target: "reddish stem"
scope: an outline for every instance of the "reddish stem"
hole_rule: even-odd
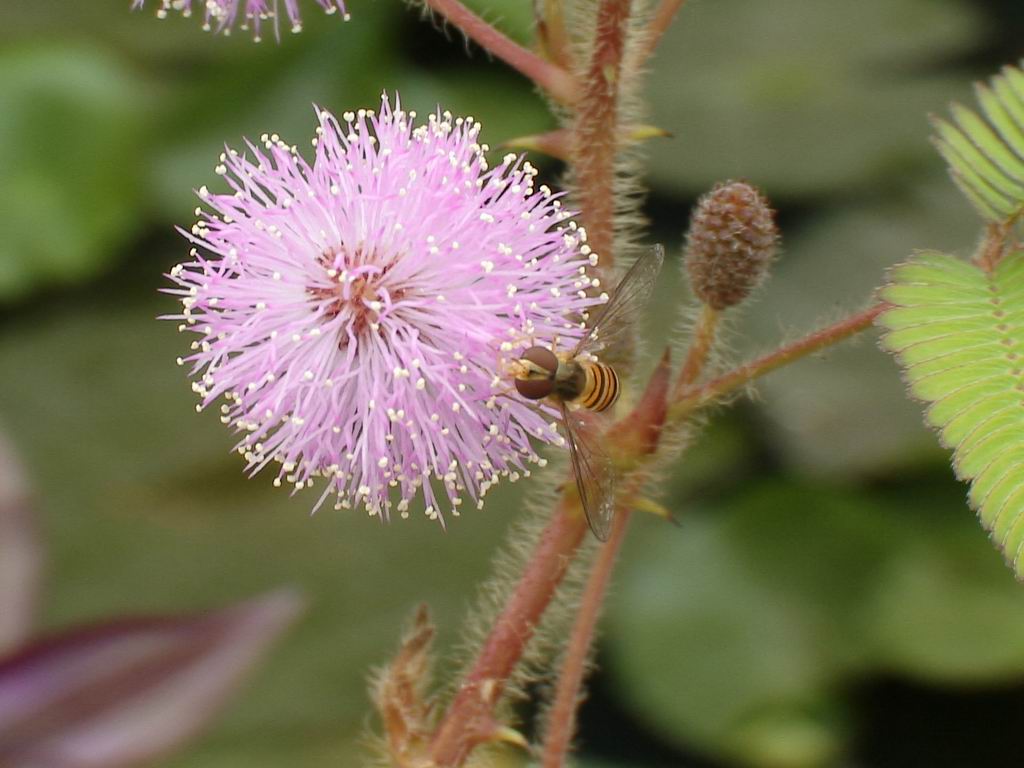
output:
[[[976,265],[985,272],[993,272],[1006,253],[1017,249],[1020,245],[1013,236],[1016,226],[1024,215],[1024,210],[1003,221],[990,223],[987,228],[985,237],[980,244],[973,260]]]
[[[553,702],[549,715],[541,765],[545,768],[562,768],[568,755],[575,730],[576,714],[581,698],[581,691],[595,629],[617,556],[625,536],[630,516],[628,504],[622,504],[615,518],[610,536],[598,554],[588,579],[566,651]]]
[[[691,388],[679,394],[669,406],[669,421],[679,420],[691,412],[707,405],[756,378],[814,352],[837,343],[871,326],[877,316],[887,309],[889,304],[879,303],[843,320],[812,333],[802,339],[782,347],[769,354],[741,366],[718,378],[698,387]]]
[[[496,622],[483,648],[436,732],[431,751],[433,763],[444,768],[461,765],[475,746],[492,738],[495,728],[492,712],[504,689],[507,679],[518,662],[540,619],[551,600],[587,530],[584,518],[576,504],[563,497],[551,521],[547,526],[517,585]]]
[[[631,0],[602,0],[598,8],[593,52],[584,79],[575,128],[574,162],[579,190],[579,203],[591,248],[602,258],[602,266],[606,271],[613,266],[613,250],[615,226],[615,161],[619,143],[618,116],[619,90],[627,26],[631,8]]]
[[[587,661],[602,603],[638,492],[649,478],[649,474],[638,464],[657,451],[667,411],[667,400],[671,375],[670,354],[667,348],[658,366],[652,374],[643,395],[629,415],[625,417],[604,436],[607,445],[630,457],[636,464],[632,470],[623,474],[623,480],[616,494],[617,510],[609,539],[600,551],[594,563],[582,596],[578,613],[563,659],[563,665],[557,682],[555,698],[548,719],[542,765],[546,768],[560,768],[568,754],[575,727],[575,715],[586,670]]]
[[[575,728],[575,717],[590,648],[603,601],[629,520],[628,503],[623,503],[615,522],[609,540],[600,552],[589,577],[567,648],[549,719],[542,760],[542,768],[562,768],[568,755]],[[674,388],[678,398],[672,408],[674,417],[713,401],[716,397],[782,365],[842,340],[868,327],[886,306],[879,304],[739,368],[702,387],[687,392],[687,388],[697,380],[707,361],[712,346],[719,314],[707,306],[701,314],[690,349]],[[630,479],[630,489],[620,497],[620,501],[630,498],[642,484],[642,473],[634,473]]]
[[[476,745],[495,739],[499,729],[492,712],[539,621],[550,602],[587,530],[575,497],[563,497],[513,592],[496,622],[475,663],[435,733],[431,753],[435,767],[454,768],[462,764]],[[882,302],[734,370],[702,386],[690,388],[671,404],[667,419],[677,421],[761,375],[845,339],[870,326],[888,306]],[[566,658],[566,668],[559,683],[559,693],[551,720],[549,741],[553,755],[565,750],[572,735],[574,710],[585,667],[586,656],[603,593],[606,589],[615,551],[602,552],[588,586]],[[621,514],[606,550],[617,550],[629,517]],[[644,474],[634,469],[625,498],[630,498]]]
[[[587,528],[576,499],[563,497],[514,590],[491,631],[477,659],[435,733],[430,755],[434,764],[443,768],[461,766],[475,746],[494,737],[496,727],[493,711],[515,667],[584,537]],[[631,0],[601,0],[598,10],[595,38],[575,125],[573,154],[580,190],[580,204],[592,248],[611,264],[614,239],[615,163],[619,140],[618,104],[621,67]],[[516,67],[556,96],[560,93],[571,102],[572,86],[567,89],[559,76],[553,84],[551,74],[565,72],[513,43],[455,0],[425,0],[429,5],[491,52]]]
[[[719,318],[719,313],[708,305],[704,305],[694,331],[692,341],[674,388],[673,398],[690,386],[698,379],[704,369],[709,357],[713,346]]]
[[[549,93],[556,100],[565,104],[572,104],[578,95],[574,79],[570,73],[517,43],[467,8],[458,0],[424,0],[428,6],[497,58],[501,59]]]

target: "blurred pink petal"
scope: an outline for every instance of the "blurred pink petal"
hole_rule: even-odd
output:
[[[31,630],[39,592],[42,552],[33,518],[29,490],[24,471],[10,443],[0,433],[0,654],[10,651],[26,639]]]
[[[278,591],[216,612],[186,617],[128,619],[73,630],[32,645],[0,663],[0,765],[27,768],[114,768],[145,763],[170,752],[198,733],[224,705],[225,701],[283,631],[296,619],[303,601],[292,591]]]

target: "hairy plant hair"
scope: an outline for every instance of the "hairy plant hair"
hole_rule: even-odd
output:
[[[461,637],[453,651],[461,670],[454,680],[464,679],[505,603],[509,593],[518,582],[558,502],[563,482],[572,482],[566,457],[559,454],[544,470],[533,474],[535,480],[523,503],[523,509],[511,524],[503,544],[498,550],[492,564],[492,576],[478,588],[476,598],[463,624]],[[509,715],[509,702],[526,698],[530,686],[546,679],[552,667],[551,660],[561,646],[574,616],[574,604],[580,595],[590,563],[597,548],[595,539],[588,533],[550,605],[544,614],[507,684],[502,713]],[[455,695],[454,684],[449,694]]]

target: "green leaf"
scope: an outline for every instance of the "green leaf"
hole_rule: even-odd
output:
[[[985,118],[958,104],[952,106],[953,123],[937,118],[935,143],[948,164],[953,178],[985,219],[1000,221],[1019,215],[1024,208],[1024,74],[1018,68],[1006,67],[1000,75],[993,78],[989,87],[979,84],[975,90]]]
[[[911,395],[928,403],[927,422],[938,431],[943,444],[953,449],[953,462],[957,477],[972,482],[968,500],[979,513],[982,522],[1019,577],[1024,577],[1024,565],[1020,557],[1024,544],[1024,360],[1024,252],[1007,256],[991,272],[942,253],[925,252],[893,270],[891,281],[881,295],[895,307],[882,314],[878,322],[886,331],[882,344],[900,360]]]

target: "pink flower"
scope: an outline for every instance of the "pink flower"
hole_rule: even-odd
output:
[[[252,29],[256,42],[261,39],[261,27],[264,22],[272,22],[275,36],[279,37],[279,0],[196,0],[197,4],[202,6],[204,13],[204,30],[227,34],[236,26],[240,14],[242,29]],[[159,0],[158,18],[166,18],[169,11],[179,11],[185,18],[192,15],[193,0]],[[283,0],[292,32],[298,32],[302,29],[298,0]],[[315,0],[330,15],[340,10],[345,20],[349,19],[344,0]],[[133,0],[133,8],[137,9],[143,7],[145,0]]]
[[[536,341],[566,345],[580,336],[591,284],[586,268],[597,260],[548,187],[534,185],[535,168],[511,154],[489,170],[476,121],[439,112],[414,128],[415,113],[391,107],[384,96],[380,111],[346,112],[343,123],[321,110],[312,165],[276,135],[262,137],[262,148],[249,142],[246,154],[228,149],[217,168],[234,193],[198,192],[207,207],[186,237],[195,244],[190,261],[170,271],[184,307],[180,329],[199,334],[189,358],[202,408],[221,398],[222,420],[245,434],[238,447],[253,474],[275,459],[282,465],[275,484],[325,485],[320,502],[333,493],[340,509],[356,505],[387,519],[394,505],[403,516],[421,489],[428,517],[439,518],[445,506],[457,511],[464,498],[478,501],[502,475],[516,480],[530,463],[542,462],[531,441],[561,442],[552,411],[520,399],[505,374],[507,362]]]

